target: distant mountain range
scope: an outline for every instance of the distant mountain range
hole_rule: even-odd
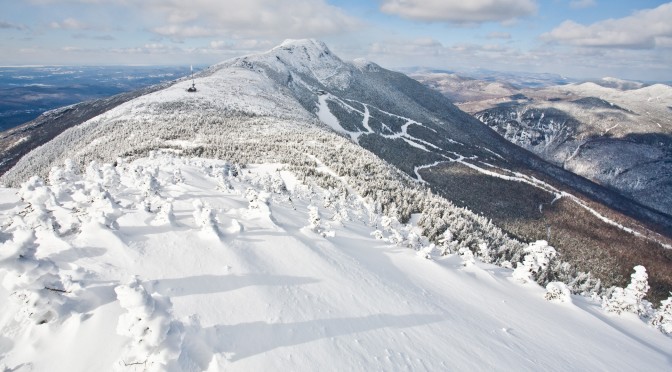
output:
[[[455,71],[418,67],[412,67],[398,70],[424,81],[425,77],[437,78],[440,79],[475,80],[492,83],[494,82],[505,83],[518,88],[531,88],[573,83],[579,80],[557,74],[549,73],[517,72],[509,72],[484,69],[476,69],[468,71]],[[447,93],[449,89],[441,91]]]
[[[672,129],[672,87],[665,84],[650,84],[607,77],[589,82],[553,85],[537,88],[514,86],[505,78],[493,81],[442,73],[418,73],[411,76],[443,94],[513,143],[527,149],[557,165],[601,184],[668,215],[672,215]]]

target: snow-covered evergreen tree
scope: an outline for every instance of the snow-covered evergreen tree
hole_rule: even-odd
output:
[[[376,229],[375,231],[370,234],[373,236],[378,240],[380,240],[384,239],[384,235],[382,231],[378,229]]]
[[[128,367],[136,365],[142,365],[144,370],[153,371],[162,371],[179,356],[180,347],[183,337],[181,326],[178,322],[172,320],[170,312],[171,304],[169,298],[155,294],[150,295],[143,286],[139,279],[135,277],[127,283],[116,287],[115,290],[120,306],[127,311],[120,316],[117,326],[117,334],[131,338],[119,362],[119,370],[124,370]]]
[[[648,274],[643,266],[639,265],[634,267],[634,272],[631,276],[631,280],[626,288],[615,287],[611,289],[610,295],[604,298],[602,306],[608,311],[619,314],[623,312],[629,312],[634,313],[642,317],[647,317],[651,315],[652,311],[652,304],[644,299],[649,289],[648,280]]]
[[[445,229],[438,241],[439,245],[440,253],[442,255],[446,255],[454,252],[456,248],[457,242],[454,241],[452,232],[448,229]]]
[[[522,263],[518,263],[512,275],[516,279],[521,282],[528,282],[535,281],[544,274],[549,267],[551,259],[556,256],[556,252],[554,248],[548,245],[547,241],[541,240],[533,243],[524,249],[525,255]]]
[[[662,332],[668,335],[672,335],[672,292],[671,296],[666,299],[662,301],[660,306],[654,313],[651,318],[650,324],[658,329]]]
[[[156,216],[152,222],[153,225],[173,225],[175,218],[173,211],[173,204],[171,200],[166,200],[161,206]]]
[[[546,285],[545,299],[554,302],[571,302],[571,292],[569,288],[565,283],[559,282],[551,282]]]
[[[312,231],[317,232],[321,232],[321,218],[319,212],[318,207],[313,205],[309,205],[308,208],[309,215],[308,216],[308,226]]]
[[[173,172],[172,183],[175,184],[179,184],[184,182],[184,178],[183,176],[180,168],[175,168]]]
[[[469,248],[463,247],[458,250],[458,253],[462,259],[463,266],[469,267],[475,264],[475,257],[473,253]]]
[[[10,298],[20,305],[25,316],[37,324],[43,324],[58,318],[61,312],[61,307],[64,302],[66,290],[60,277],[58,269],[50,259],[36,257],[38,245],[36,241],[35,233],[18,217],[14,224],[15,228],[12,239],[0,244],[0,274],[5,273],[1,284],[10,294]]]
[[[198,200],[193,203],[195,209],[193,213],[194,220],[196,225],[200,228],[203,233],[212,237],[220,237],[220,231],[215,216],[214,211],[208,205],[204,203],[200,200]]]
[[[245,192],[245,196],[249,203],[249,209],[258,209],[259,207],[259,194],[255,189],[251,188],[247,188]]]

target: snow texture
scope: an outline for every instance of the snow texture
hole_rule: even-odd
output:
[[[596,301],[567,294],[567,288],[555,283],[545,289],[533,283],[520,286],[518,280],[542,272],[555,252],[543,241],[527,247],[524,264],[513,271],[477,261],[469,249],[460,248],[460,255],[439,255],[415,227],[416,216],[409,226],[375,212],[375,207],[354,194],[340,202],[331,191],[302,181],[278,164],[252,165],[238,172],[236,165],[219,160],[181,157],[162,152],[130,162],[121,160],[114,166],[92,164],[83,176],[70,164],[53,170],[51,185],[32,178],[20,189],[0,189],[1,277],[6,285],[0,291],[0,363],[8,370],[95,371],[158,370],[178,371],[253,370],[624,370],[669,370],[671,339],[636,319],[608,316]],[[9,300],[17,290],[35,297],[30,304],[41,321],[25,321],[25,304]],[[110,206],[91,197],[103,193],[115,208],[113,226],[100,217]],[[638,268],[628,289],[640,293],[646,275]],[[669,310],[663,310],[653,325],[669,330]],[[453,234],[445,231],[441,243],[446,252],[452,251]],[[108,184],[91,175],[109,173],[112,166],[116,180]],[[323,228],[326,222],[334,235],[317,234],[305,226]],[[341,207],[348,209],[348,219],[331,223]],[[17,272],[33,273],[29,284],[16,279]],[[543,298],[551,293],[565,301],[562,307]],[[144,208],[148,189],[152,189],[152,208]],[[216,239],[203,230],[219,232]],[[175,183],[177,169],[182,180]],[[225,180],[229,188],[218,187]]]

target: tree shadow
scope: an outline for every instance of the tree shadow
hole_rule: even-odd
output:
[[[71,263],[81,258],[90,258],[99,257],[103,255],[107,252],[107,249],[101,248],[89,247],[84,248],[72,248],[55,253],[48,256],[48,260],[49,259],[55,262],[64,262]]]
[[[593,304],[589,303],[586,299],[581,298],[577,300],[574,300],[574,304],[588,314],[596,318],[598,322],[605,323],[615,330],[623,334],[627,338],[635,340],[639,343],[646,346],[652,350],[654,350],[664,356],[672,364],[672,355],[669,350],[664,350],[651,343],[624,327],[618,317],[605,311]]]
[[[2,360],[2,357],[7,353],[13,348],[14,344],[13,340],[2,335],[0,335],[0,360]]]
[[[87,283],[83,291],[75,299],[71,299],[70,306],[73,313],[86,314],[91,312],[102,306],[108,304],[117,300],[117,296],[114,290],[120,283],[117,281],[106,281],[97,283],[99,285],[91,286],[91,282]]]
[[[123,226],[120,230],[116,231],[118,236],[122,237],[122,240],[127,243],[132,240],[139,241],[144,241],[149,240],[148,235],[162,234],[172,232],[187,231],[192,229],[191,227],[178,223],[171,224],[153,225],[151,223],[151,218],[145,225],[133,226]]]
[[[22,203],[21,201],[17,201],[17,202],[4,203],[0,203],[0,211],[9,210],[16,207],[21,205]]]
[[[203,370],[207,369],[214,355],[224,353],[229,361],[233,362],[271,351],[278,348],[302,344],[324,339],[383,329],[392,329],[409,328],[439,322],[446,318],[439,314],[412,314],[404,315],[376,314],[362,317],[320,319],[290,323],[269,323],[260,321],[230,325],[218,325],[203,329],[197,324],[191,327],[187,327],[184,345],[188,352],[179,357],[186,363],[195,363]]]
[[[318,280],[310,277],[301,277],[278,275],[273,275],[248,274],[244,275],[205,275],[182,278],[152,280],[142,283],[149,292],[156,292],[165,296],[175,297],[218,293],[231,291],[250,286],[288,286],[310,284],[319,282]]]

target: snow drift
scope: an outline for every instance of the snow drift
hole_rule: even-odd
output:
[[[34,180],[25,186],[23,202],[11,189],[1,189],[4,253],[8,246],[31,247],[33,254],[17,253],[20,261],[49,267],[50,280],[37,278],[40,287],[60,282],[63,286],[43,293],[39,287],[23,287],[41,301],[33,302],[8,300],[14,289],[0,289],[1,362],[6,369],[63,371],[148,370],[404,370],[481,369],[518,370],[617,369],[662,370],[670,367],[671,340],[634,317],[605,314],[598,302],[564,293],[558,301],[546,301],[547,291],[510,270],[476,262],[465,265],[461,254],[438,255],[413,224],[402,225],[381,216],[357,194],[335,194],[310,182],[304,183],[282,165],[252,166],[244,169],[223,161],[183,157],[163,153],[128,163],[119,161],[116,167],[92,165],[81,175],[71,166],[55,168],[47,185]],[[535,255],[530,267],[545,265],[540,253],[550,250],[542,242],[529,248]],[[53,313],[46,323],[34,316],[47,309]],[[5,283],[12,269],[2,264]],[[36,233],[26,235],[25,225]]]

